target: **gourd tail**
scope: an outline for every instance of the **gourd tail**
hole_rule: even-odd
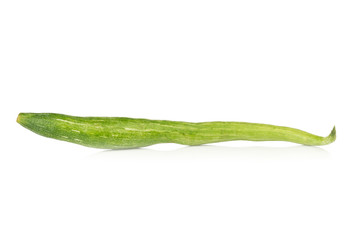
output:
[[[336,139],[336,127],[334,126],[331,132],[328,136],[324,138],[323,143],[323,145],[329,144],[335,141]]]

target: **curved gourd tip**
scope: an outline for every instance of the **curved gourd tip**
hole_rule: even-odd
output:
[[[335,141],[336,139],[336,127],[334,126],[331,132],[326,138],[326,144],[329,144]]]
[[[336,127],[334,126],[330,134],[330,136],[334,136],[332,137],[336,138]]]

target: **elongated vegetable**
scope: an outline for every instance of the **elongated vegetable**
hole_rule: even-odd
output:
[[[336,131],[334,127],[330,134],[326,137],[317,136],[297,129],[287,127],[256,123],[236,122],[202,122],[196,123],[175,121],[157,120],[139,119],[120,117],[81,117],[50,113],[19,113],[17,120],[22,126],[40,135],[47,137],[70,142],[90,147],[108,149],[113,149],[134,148],[147,146],[159,143],[175,143],[187,145],[198,145],[225,141],[240,140],[263,141],[285,141],[308,145],[325,145],[334,142],[336,138]]]

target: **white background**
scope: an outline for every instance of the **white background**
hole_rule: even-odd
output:
[[[0,78],[1,90],[0,231],[0,239],[275,239],[360,239],[360,219],[359,88],[356,84],[360,78],[360,10],[358,1],[155,1],[5,1],[0,2]],[[83,116],[119,116],[188,121],[245,121],[290,126],[324,136],[336,125],[338,134],[336,143],[322,147],[308,147],[282,142],[227,142],[198,147],[187,147],[171,144],[158,145],[141,149],[120,151],[102,151],[38,136],[16,124],[18,112],[52,112]]]

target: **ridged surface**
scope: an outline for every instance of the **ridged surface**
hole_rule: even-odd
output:
[[[264,124],[240,122],[204,122],[196,123],[175,121],[157,120],[139,119],[119,117],[80,117],[51,113],[20,113],[16,121],[26,128],[40,135],[47,137],[70,142],[82,145],[89,147],[107,149],[117,149],[143,147],[159,143],[175,143],[187,145],[198,145],[217,142],[237,140],[264,141],[285,141],[308,145],[325,145],[333,142],[336,138],[335,126],[328,137],[317,136],[297,129],[286,127]]]

